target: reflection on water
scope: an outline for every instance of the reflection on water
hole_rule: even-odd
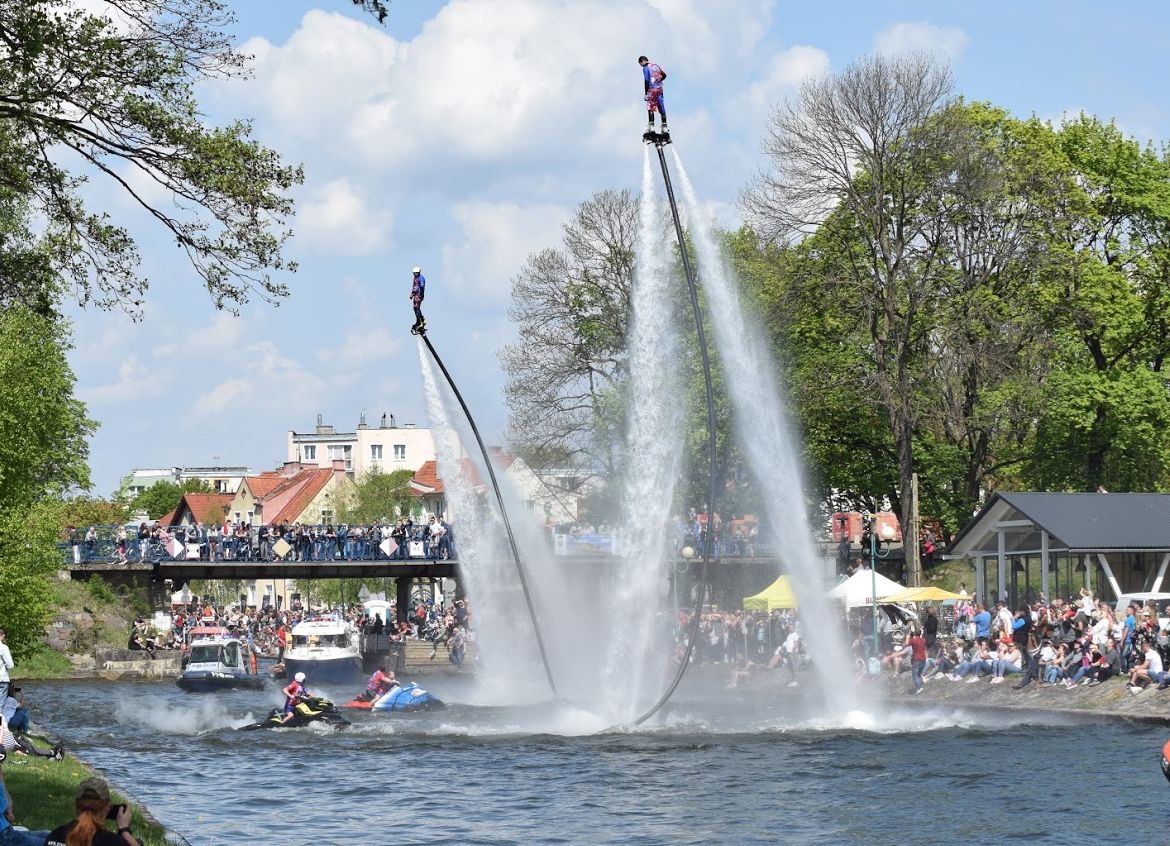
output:
[[[549,703],[512,708],[471,705],[464,679],[435,680],[429,687],[452,704],[446,711],[413,715],[354,713],[350,730],[232,731],[280,701],[278,689],[187,695],[171,684],[39,683],[25,686],[35,717],[63,735],[71,747],[137,796],[163,821],[197,846],[234,843],[669,844],[681,843],[932,844],[975,838],[981,844],[1015,841],[1069,843],[1069,831],[1092,820],[1111,826],[1126,817],[1129,837],[1158,839],[1163,826],[1156,811],[1166,789],[1157,761],[1165,729],[1114,723],[1023,724],[1013,714],[977,715],[952,709],[848,715],[844,725],[827,725],[812,715],[794,717],[800,701],[761,691],[685,691],[660,724],[640,731],[607,728],[598,717],[569,705]],[[324,691],[342,701],[349,691]]]

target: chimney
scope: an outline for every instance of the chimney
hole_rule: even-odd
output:
[[[383,413],[380,423],[380,428],[383,429],[387,428],[387,413]]]
[[[345,472],[345,461],[342,459],[332,459],[332,468],[334,472]]]
[[[359,422],[357,427],[360,431],[368,428],[366,417],[364,410],[360,413]]]

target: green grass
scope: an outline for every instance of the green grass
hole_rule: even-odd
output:
[[[84,763],[67,754],[65,760],[58,762],[47,759],[10,754],[1,767],[12,800],[17,824],[33,830],[51,830],[75,818],[74,799],[77,786],[83,779],[95,775]],[[165,828],[145,819],[138,808],[133,808],[133,820],[131,826],[136,836],[147,846],[167,846]],[[112,791],[112,800],[115,804],[126,800]]]
[[[20,679],[42,679],[65,678],[70,677],[72,672],[72,666],[68,658],[63,654],[47,647],[43,647],[38,651],[24,658],[20,663],[17,669],[17,674]]]

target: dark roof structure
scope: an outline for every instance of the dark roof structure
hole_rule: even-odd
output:
[[[1010,492],[995,494],[979,512],[960,532],[950,546],[948,557],[994,554],[999,530],[1009,526],[1012,530],[1005,538],[1008,553],[1040,549],[1040,531],[1049,533],[1049,548],[1077,552],[1137,551],[1170,551],[1170,494],[1148,493],[1083,493]]]

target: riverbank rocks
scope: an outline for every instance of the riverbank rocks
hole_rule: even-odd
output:
[[[177,677],[180,672],[180,654],[177,650],[157,651],[153,660],[146,652],[124,649],[100,647],[95,650],[95,674],[100,677],[113,680],[156,679]]]

